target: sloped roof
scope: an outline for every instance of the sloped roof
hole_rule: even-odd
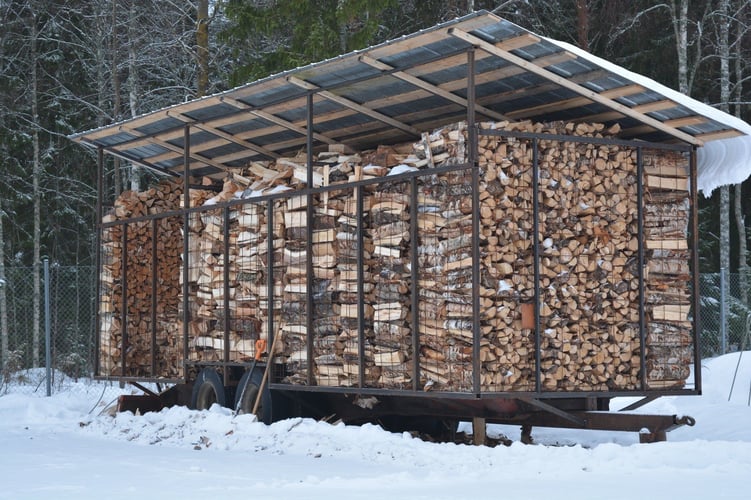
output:
[[[711,141],[716,145],[738,143],[728,138],[743,137],[742,142],[747,148],[751,125],[567,44],[540,36],[483,10],[389,42],[279,74],[211,96],[169,107],[123,122],[70,136],[73,140],[167,174],[182,175],[184,167],[185,124],[189,125],[190,175],[221,177],[226,171],[255,161],[294,155],[306,146],[309,95],[313,105],[313,134],[315,147],[344,143],[356,150],[417,139],[422,132],[467,118],[469,51],[473,46],[476,120],[588,121],[620,124],[622,138],[659,142],[684,142],[700,146]],[[751,168],[712,163],[704,165],[700,154],[700,166],[747,178]]]

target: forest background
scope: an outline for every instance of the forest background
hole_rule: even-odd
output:
[[[493,0],[190,0],[0,0],[0,251],[0,310],[5,300],[5,267],[26,266],[33,267],[33,310],[39,325],[41,264],[43,257],[60,266],[91,266],[95,259],[96,160],[93,152],[66,139],[69,134],[121,121],[159,108],[221,91],[268,75],[392,39],[483,8],[539,34],[570,43],[748,121],[751,117],[751,0]],[[700,272],[718,272],[720,268],[746,276],[748,265],[746,216],[751,212],[751,180],[700,197]],[[110,198],[127,189],[140,189],[155,179],[149,171],[108,158],[105,167],[111,180],[106,187]]]

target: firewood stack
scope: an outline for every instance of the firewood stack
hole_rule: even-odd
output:
[[[689,367],[693,358],[691,335],[691,324],[688,318],[691,307],[690,280],[690,252],[687,244],[688,222],[690,215],[688,192],[688,161],[683,154],[672,151],[649,151],[645,156],[644,166],[645,182],[644,234],[646,250],[645,295],[647,320],[646,353],[646,370],[648,388],[661,388],[680,387],[689,374]]]
[[[158,219],[156,230],[156,263],[153,258],[154,232],[153,221],[147,220],[129,223],[127,227],[126,246],[123,247],[123,225],[118,225],[105,228],[102,233],[102,260],[100,312],[101,316],[100,343],[100,374],[105,375],[148,376],[178,376],[182,367],[182,336],[178,330],[179,278],[180,259],[182,250],[182,219],[177,217]],[[169,182],[164,182],[143,192],[124,191],[115,201],[113,210],[103,218],[102,223],[108,223],[178,209],[181,192],[180,185]],[[123,261],[126,255],[127,281],[126,289],[127,317],[125,324],[127,332],[125,370],[122,365],[123,333]],[[156,325],[152,325],[152,287],[156,284]],[[153,331],[156,335],[155,358],[156,375],[152,369],[151,343]],[[156,280],[152,279],[155,264],[157,275]]]
[[[372,276],[375,285],[372,309],[374,335],[372,339],[375,365],[380,368],[381,374],[377,386],[388,388],[403,388],[411,385],[413,360],[411,341],[411,329],[408,322],[410,309],[409,292],[411,285],[409,205],[409,184],[384,182],[378,185],[372,199],[370,214],[373,249],[373,266],[376,271]]]
[[[225,303],[224,210],[210,209],[190,216],[190,359],[220,360],[224,352],[225,310],[230,311],[230,359],[250,360],[256,338],[268,338],[268,312],[273,310],[275,333],[284,337],[276,363],[286,363],[287,383],[308,384],[310,369],[314,384],[325,386],[357,386],[362,355],[365,387],[410,388],[414,385],[433,391],[469,391],[473,389],[473,355],[478,351],[482,391],[527,391],[536,389],[536,310],[540,321],[540,386],[544,391],[599,391],[640,389],[643,368],[648,388],[682,387],[692,359],[687,229],[689,213],[687,160],[681,152],[644,150],[643,204],[646,350],[640,348],[639,225],[637,150],[620,146],[541,138],[534,149],[532,139],[479,135],[479,234],[473,235],[472,169],[430,175],[430,168],[463,163],[468,159],[466,123],[458,123],[426,134],[413,146],[382,147],[359,155],[333,150],[315,157],[314,187],[382,177],[384,181],[358,190],[351,187],[313,195],[294,195],[274,201],[273,235],[268,235],[266,204],[249,201],[229,210],[229,293]],[[106,366],[117,367],[119,234],[110,229],[104,247],[113,254],[104,267],[103,280],[114,284],[104,290],[103,312],[114,313],[104,324],[102,347],[112,353]],[[298,158],[250,166],[242,184],[254,195],[272,187],[295,190],[303,187],[307,175]],[[574,136],[605,137],[618,132],[600,125],[511,123],[483,123],[480,127]],[[221,193],[192,190],[191,207],[229,200],[241,187],[228,182]],[[384,176],[421,167],[426,175],[417,178],[418,198],[411,200],[411,182],[393,182]],[[127,194],[121,202],[120,217],[141,213],[148,195]],[[174,242],[160,235],[160,244],[170,246],[177,270],[159,281],[178,280],[182,239],[173,230]],[[412,311],[412,224],[417,224],[417,310]],[[129,280],[129,302],[150,302],[136,281]],[[538,158],[539,217],[535,221],[533,155]],[[479,242],[479,289],[473,289],[473,243]],[[274,302],[269,300],[266,280],[270,258],[274,263]],[[362,249],[358,249],[358,191],[362,197]],[[161,292],[177,311],[181,289]],[[144,332],[143,316],[131,316],[129,331]],[[308,283],[308,231],[311,235],[313,282]],[[127,251],[145,266],[149,259],[129,244]],[[413,352],[413,329],[418,327],[419,352]],[[147,345],[144,337],[132,336],[131,346]],[[474,299],[479,305],[479,324],[474,324]],[[313,208],[312,228],[308,229],[308,203]],[[133,222],[128,232],[148,232]],[[269,237],[273,239],[274,257],[267,255]],[[362,255],[362,280],[358,280],[358,259]],[[410,217],[412,203],[416,202],[417,221]],[[313,359],[309,361],[307,339],[311,338]],[[480,346],[474,347],[474,331],[480,334]],[[419,380],[414,380],[415,360],[419,363]],[[535,261],[535,229],[540,260]],[[313,308],[308,311],[308,293],[312,294]],[[181,222],[176,218],[162,230]]]
[[[364,355],[363,362],[365,371],[363,377],[367,386],[374,386],[380,376],[380,368],[375,366],[371,340],[373,336],[373,326],[372,293],[374,288],[372,275],[373,267],[371,258],[373,249],[369,219],[369,211],[371,203],[371,197],[365,193],[362,201],[363,213],[360,220],[362,229],[362,262],[363,282],[358,282],[358,256],[360,251],[358,244],[357,198],[352,191],[339,193],[342,205],[342,212],[335,221],[337,290],[341,326],[340,341],[342,350],[343,370],[342,385],[355,385],[359,383],[360,373],[359,364],[361,347]],[[364,345],[360,345],[358,294],[360,284],[363,292],[363,333]],[[356,171],[352,176],[352,180],[358,179],[362,176],[361,165],[353,164]]]

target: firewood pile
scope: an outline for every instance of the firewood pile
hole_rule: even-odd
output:
[[[141,376],[156,373],[163,377],[178,376],[183,351],[178,309],[181,294],[178,285],[182,251],[182,217],[170,217],[153,220],[144,220],[105,227],[102,232],[102,267],[100,275],[100,338],[99,351],[100,373],[104,375]],[[124,191],[117,199],[111,212],[104,216],[102,222],[107,223],[167,212],[178,208],[182,191],[179,184],[164,182],[143,192]],[[126,271],[127,280],[123,280],[123,254],[127,254]],[[154,279],[154,252],[157,256],[156,279]],[[155,339],[155,351],[152,357],[152,334]],[[123,301],[123,284],[125,284],[125,312]],[[123,349],[125,349],[125,369],[123,369]],[[155,372],[152,368],[152,358],[155,362]]]
[[[641,352],[640,319],[637,150],[621,146],[542,138],[535,147],[531,139],[479,134],[479,234],[473,234],[472,173],[470,169],[433,174],[430,168],[465,163],[468,157],[466,122],[424,134],[421,141],[354,154],[332,149],[315,157],[314,187],[342,185],[342,189],[309,196],[292,194],[273,202],[273,236],[268,234],[267,202],[254,202],[252,196],[305,187],[304,158],[290,158],[252,167],[227,181],[222,192],[191,190],[191,207],[208,203],[207,210],[192,214],[189,228],[190,360],[219,360],[246,361],[252,358],[256,338],[268,338],[268,313],[274,310],[274,332],[284,339],[274,361],[285,365],[287,383],[329,386],[364,386],[449,391],[472,391],[474,354],[478,351],[482,391],[527,391],[536,389],[536,324],[539,319],[541,389],[548,391],[610,391],[640,389],[642,368],[649,388],[682,387],[692,359],[687,231],[689,214],[687,157],[673,150],[643,150],[644,310],[646,350]],[[597,124],[500,123],[483,123],[480,128],[586,137],[605,137],[618,133]],[[421,169],[414,200],[410,181],[391,181],[392,174]],[[128,336],[149,345],[150,331],[136,323]],[[479,290],[473,287],[473,247],[479,245]],[[535,218],[533,156],[539,161],[537,190],[540,211]],[[268,298],[267,275],[270,257],[274,267],[274,302]],[[210,204],[251,196],[246,203],[213,210]],[[104,243],[112,249],[111,269],[117,268],[116,234]],[[375,177],[381,181],[357,190],[347,183]],[[118,342],[112,326],[101,337],[113,348]],[[308,283],[308,238],[312,238],[312,283]],[[176,264],[179,269],[182,238],[175,232]],[[181,303],[181,288],[175,287],[174,308]],[[480,349],[474,349],[474,329],[480,332]],[[412,261],[417,263],[417,283],[412,283]],[[474,300],[479,305],[479,324],[475,325]],[[535,264],[535,230],[540,258]],[[225,231],[229,258],[225,270]],[[308,228],[308,210],[312,212],[312,228]],[[183,273],[173,269],[172,282]],[[267,255],[271,236],[274,255]]]

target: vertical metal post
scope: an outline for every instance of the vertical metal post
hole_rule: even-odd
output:
[[[276,303],[274,291],[274,211],[273,200],[267,200],[267,256],[266,269],[267,305],[268,309],[267,326],[267,344],[269,347],[269,356],[271,356],[270,348],[273,344],[274,330],[274,315]],[[311,360],[307,359],[307,369],[311,371]]]
[[[46,258],[43,260],[44,272],[44,293],[45,321],[44,325],[45,331],[45,356],[46,378],[46,393],[47,397],[51,397],[51,377],[52,373],[51,366],[52,362],[51,355],[51,339],[50,316],[50,283],[49,260],[50,259]]]
[[[183,179],[184,184],[183,189],[184,211],[183,226],[183,340],[183,377],[186,381],[188,377],[188,367],[187,362],[189,358],[188,340],[189,334],[189,324],[191,320],[190,307],[189,285],[190,269],[191,264],[190,259],[190,241],[189,241],[190,229],[190,126],[186,124],[184,128],[184,150],[183,160],[184,164]]]
[[[413,366],[413,390],[419,390],[420,378],[420,367],[419,360],[420,354],[419,331],[420,327],[419,306],[419,276],[418,231],[419,220],[418,219],[418,209],[419,195],[418,190],[417,177],[410,178],[410,218],[411,288],[410,292],[411,298],[412,338]]]
[[[720,271],[720,328],[720,334],[721,354],[723,355],[727,353],[727,311],[728,307],[727,286],[728,286],[727,279],[727,268],[721,268]]]
[[[363,211],[363,191],[362,186],[358,185],[355,189],[356,203],[357,245],[357,295],[358,299],[357,314],[358,344],[358,381],[359,387],[364,387],[365,355],[365,349],[364,345],[365,339],[364,314],[365,309],[364,304],[364,277],[363,238],[364,226],[363,222],[364,216]]]
[[[480,352],[481,339],[480,290],[480,212],[478,146],[475,107],[476,94],[475,83],[475,50],[471,47],[467,53],[467,114],[469,147],[468,152],[468,160],[471,169],[472,185],[472,321],[473,343],[472,367],[473,379],[473,392],[478,395],[481,390],[481,375]]]
[[[641,391],[647,391],[646,368],[646,339],[647,337],[646,326],[645,270],[645,252],[644,229],[644,177],[643,148],[637,147],[637,187],[638,221],[638,276],[639,294],[638,301],[639,313],[640,365],[639,376],[641,383]]]
[[[102,263],[102,234],[104,230],[102,226],[103,202],[103,197],[104,155],[103,148],[99,147],[97,150],[97,179],[96,220],[95,225],[96,229],[95,240],[95,267],[96,271],[95,284],[95,294],[96,299],[94,343],[95,347],[94,364],[94,375],[100,375],[100,361],[101,355],[100,351],[101,317],[101,278],[103,270]]]
[[[533,243],[534,261],[533,265],[534,279],[534,301],[535,355],[535,392],[542,392],[541,341],[541,319],[540,312],[541,306],[540,279],[540,229],[539,218],[540,214],[539,205],[539,153],[538,138],[533,138],[533,177],[532,181],[533,195]]]
[[[312,242],[313,238],[313,195],[311,191],[313,186],[313,93],[307,94],[307,132],[306,142],[307,152],[306,156],[307,168],[307,186],[308,192],[307,196],[306,219],[306,286],[307,310],[306,314],[307,350],[309,366],[313,358],[314,318],[314,310],[315,304],[313,299],[313,295],[315,288],[314,283],[313,258]],[[313,370],[309,368],[308,373],[308,386],[314,385]]]
[[[128,303],[127,299],[128,281],[127,276],[128,268],[127,264],[128,258],[127,244],[128,238],[128,223],[122,224],[121,247],[122,260],[121,265],[121,307],[122,315],[121,326],[122,330],[121,345],[121,374],[124,378],[126,374],[126,355],[128,348]]]
[[[157,297],[158,270],[158,250],[157,246],[158,236],[158,219],[152,219],[152,242],[151,255],[152,261],[151,272],[152,276],[151,285],[151,371],[151,377],[156,377],[157,363],[156,364],[157,350],[157,308],[158,304]]]
[[[701,392],[702,387],[701,368],[701,355],[699,343],[700,313],[700,293],[699,288],[700,284],[699,279],[699,216],[698,193],[697,150],[696,146],[691,148],[690,157],[690,173],[691,191],[690,195],[691,205],[691,226],[692,244],[691,257],[693,272],[693,278],[692,282],[693,286],[693,323],[692,327],[694,350],[694,376],[695,390]]]
[[[229,253],[230,247],[230,232],[229,228],[230,222],[230,211],[229,207],[224,207],[223,212],[223,294],[224,298],[223,309],[224,318],[223,325],[223,361],[228,364],[230,360],[230,315],[229,298],[230,290],[229,281],[230,275],[229,271],[230,263]],[[230,385],[230,377],[229,370],[224,369],[223,372],[223,381],[225,386]]]

